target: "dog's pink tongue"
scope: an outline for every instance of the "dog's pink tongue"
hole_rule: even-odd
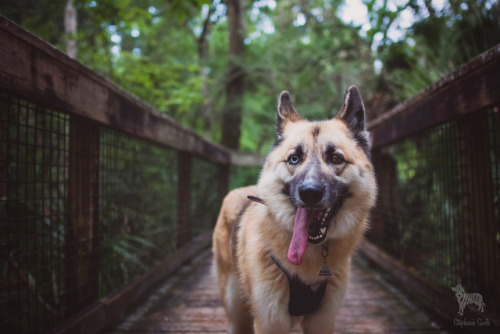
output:
[[[300,265],[302,262],[304,253],[305,253],[308,241],[308,215],[307,210],[302,208],[298,208],[296,214],[293,230],[292,240],[291,241],[288,252],[288,259],[292,264],[296,265]]]

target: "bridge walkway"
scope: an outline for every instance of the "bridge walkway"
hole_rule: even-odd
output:
[[[184,267],[149,296],[125,319],[104,333],[108,334],[171,333],[226,333],[227,322],[224,310],[220,301],[213,270],[213,256],[207,250]],[[336,333],[394,334],[413,333],[451,333],[453,324],[447,325],[448,329],[443,328],[416,304],[405,296],[378,268],[372,266],[366,258],[358,254],[353,261],[351,281],[346,298],[337,317]],[[302,333],[296,324],[293,333]]]

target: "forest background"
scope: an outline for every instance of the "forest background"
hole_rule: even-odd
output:
[[[337,0],[170,0],[1,0],[0,13],[57,47],[172,118],[208,138],[231,148],[266,154],[274,140],[274,109],[278,94],[283,90],[290,91],[299,112],[308,119],[324,119],[333,116],[340,106],[345,89],[355,83],[361,90],[370,120],[387,111],[396,104],[417,94],[439,78],[467,61],[500,42],[500,15],[498,2],[493,0],[359,0],[355,1]],[[350,19],[349,12],[355,10],[358,18]]]

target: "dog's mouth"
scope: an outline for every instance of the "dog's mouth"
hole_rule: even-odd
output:
[[[330,208],[323,210],[315,210],[310,214],[312,217],[312,221],[309,222],[308,231],[308,242],[314,244],[318,244],[324,241],[326,237],[330,224],[332,214],[330,213],[332,212]]]
[[[297,209],[293,229],[292,239],[288,251],[288,258],[291,263],[297,265],[301,264],[308,243],[315,244],[319,244],[325,240],[329,229],[334,210],[330,208],[324,209],[308,209],[299,207]]]

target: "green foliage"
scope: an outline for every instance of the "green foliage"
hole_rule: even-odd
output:
[[[116,68],[115,73],[116,81],[125,89],[132,92],[145,101],[149,101],[157,110],[167,113],[175,119],[189,125],[194,123],[191,111],[193,107],[198,109],[202,102],[201,93],[201,81],[198,76],[199,68],[195,65],[187,66],[183,64],[156,64],[147,56],[138,57],[131,53],[122,52],[121,56],[116,62]]]
[[[312,1],[308,2],[288,1],[279,1],[275,10],[268,10],[255,17],[250,16],[247,63],[247,92],[245,96],[245,113],[243,119],[241,149],[266,153],[275,139],[274,130],[275,107],[277,97],[282,90],[287,90],[291,93],[297,108],[303,117],[311,119],[326,119],[332,117],[340,107],[345,89],[353,83],[368,91],[366,84],[374,74],[371,64],[371,53],[369,43],[360,37],[357,28],[345,24],[336,17],[339,3],[328,1]],[[261,26],[267,22],[273,22],[275,31],[267,34]]]
[[[419,18],[406,33],[406,38],[396,42],[387,39],[387,32],[393,21],[393,13],[388,13],[386,9],[371,11],[371,15],[376,18],[376,23],[368,34],[373,37],[378,31],[384,34],[383,42],[378,46],[378,54],[384,65],[384,71],[381,78],[388,83],[396,101],[407,99],[419,93],[431,84],[449,72],[500,42],[500,22],[497,2],[487,1],[463,1],[451,0],[439,11],[434,9],[429,2],[425,2],[424,6],[420,7],[417,1],[410,1],[404,6],[398,8],[397,12],[411,8],[415,17]]]
[[[63,34],[64,28],[63,14],[65,5],[68,0],[41,0],[37,1],[31,0],[2,0],[0,3],[0,13],[13,20],[38,36],[52,44],[59,45],[64,38]]]
[[[255,184],[257,183],[261,168],[259,167],[240,167],[232,166],[230,173],[230,189],[233,189]]]
[[[201,88],[200,69],[196,52],[196,38],[186,23],[171,17],[168,13],[180,8],[171,8],[162,1],[123,0],[118,2],[110,1],[89,1],[82,7],[81,28],[79,35],[79,59],[101,73],[109,77],[119,85],[144,100],[158,110],[166,113],[187,126],[196,127],[196,115],[201,110]],[[184,10],[191,2],[183,2]]]
[[[324,119],[332,116],[341,104],[344,90],[352,83],[361,87],[368,110],[377,103],[381,93],[388,95],[390,105],[415,95],[440,77],[481,52],[500,42],[498,3],[490,0],[474,1],[448,0],[442,9],[434,8],[432,2],[409,0],[400,2],[363,0],[368,12],[368,29],[345,23],[339,16],[341,6],[346,2],[339,0],[285,0],[275,2],[247,1],[247,21],[246,57],[240,61],[247,74],[241,140],[242,150],[266,153],[274,139],[273,127],[276,98],[282,89],[290,91],[300,113],[311,119]],[[216,140],[221,138],[221,111],[224,107],[228,56],[228,31],[225,2],[218,0],[165,1],[161,0],[74,0],[78,13],[78,56],[79,60],[178,121]],[[64,49],[63,18],[66,0],[50,1],[7,1],[0,4],[0,11],[60,48]],[[391,33],[410,12],[413,17],[411,27],[403,32],[402,38],[394,40]],[[200,34],[207,27],[208,59],[202,60],[199,55]],[[204,128],[202,113],[207,100],[211,107],[211,129]],[[372,65],[377,58],[382,63],[382,71],[376,74]],[[201,92],[208,87],[208,97]]]

